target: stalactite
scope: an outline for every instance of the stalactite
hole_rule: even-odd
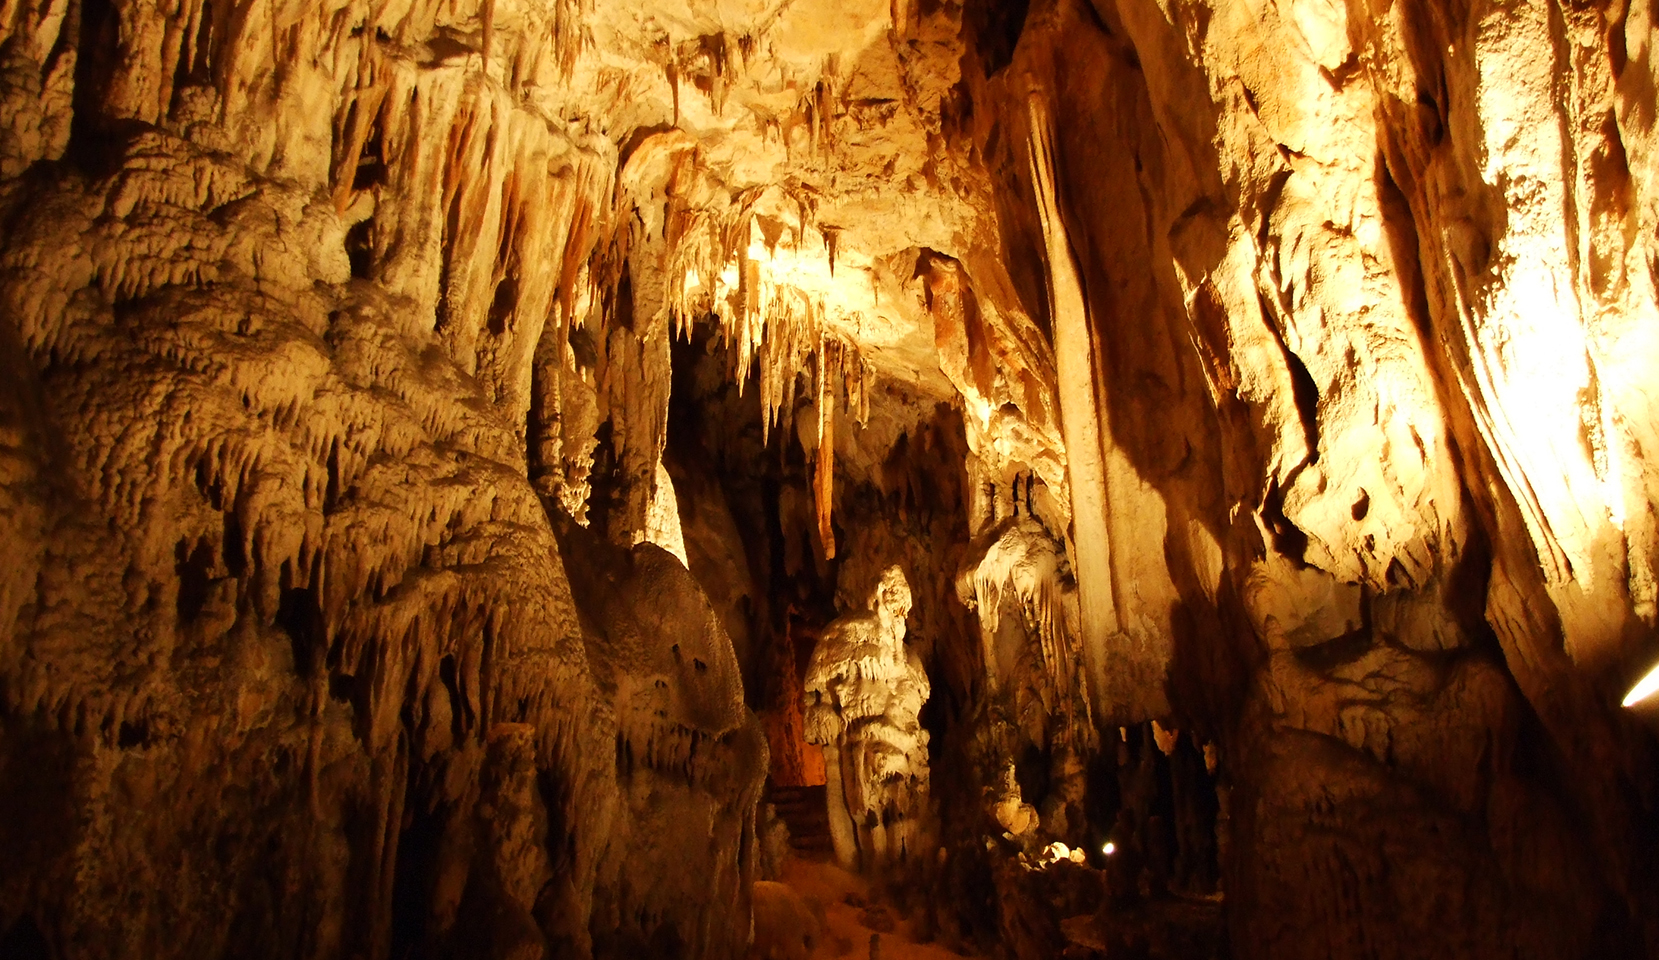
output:
[[[819,538],[825,560],[834,559],[836,552],[834,534],[831,522],[832,516],[834,473],[834,430],[836,395],[834,385],[839,373],[837,356],[827,340],[819,345],[819,365],[817,409],[819,418],[818,427],[819,442],[814,489]]]

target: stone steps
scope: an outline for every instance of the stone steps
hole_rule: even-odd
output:
[[[766,801],[772,803],[778,817],[788,825],[790,836],[790,846],[797,853],[816,857],[833,855],[833,843],[830,833],[826,802],[826,789],[823,785],[802,787],[774,786],[769,780],[765,797]]]

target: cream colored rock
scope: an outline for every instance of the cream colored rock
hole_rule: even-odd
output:
[[[903,571],[895,566],[885,571],[865,610],[843,617],[827,628],[814,649],[806,677],[805,734],[807,741],[823,745],[827,768],[829,813],[837,857],[845,868],[877,870],[919,855],[928,832],[929,805],[928,732],[919,727],[918,713],[932,690],[920,660],[904,643],[905,621],[913,600]]]

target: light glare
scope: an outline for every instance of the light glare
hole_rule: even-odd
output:
[[[1115,854],[1116,850],[1115,842],[1107,842],[1103,845],[1102,850],[1103,854],[1107,856],[1111,856]],[[1655,684],[1659,684],[1658,680]]]
[[[1623,707],[1629,707],[1641,702],[1659,691],[1659,665],[1656,665],[1632,688],[1623,701]]]

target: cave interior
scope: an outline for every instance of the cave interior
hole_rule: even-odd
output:
[[[1659,559],[1659,2],[1650,0],[0,0],[0,960],[728,960],[1339,960],[1659,958]]]

